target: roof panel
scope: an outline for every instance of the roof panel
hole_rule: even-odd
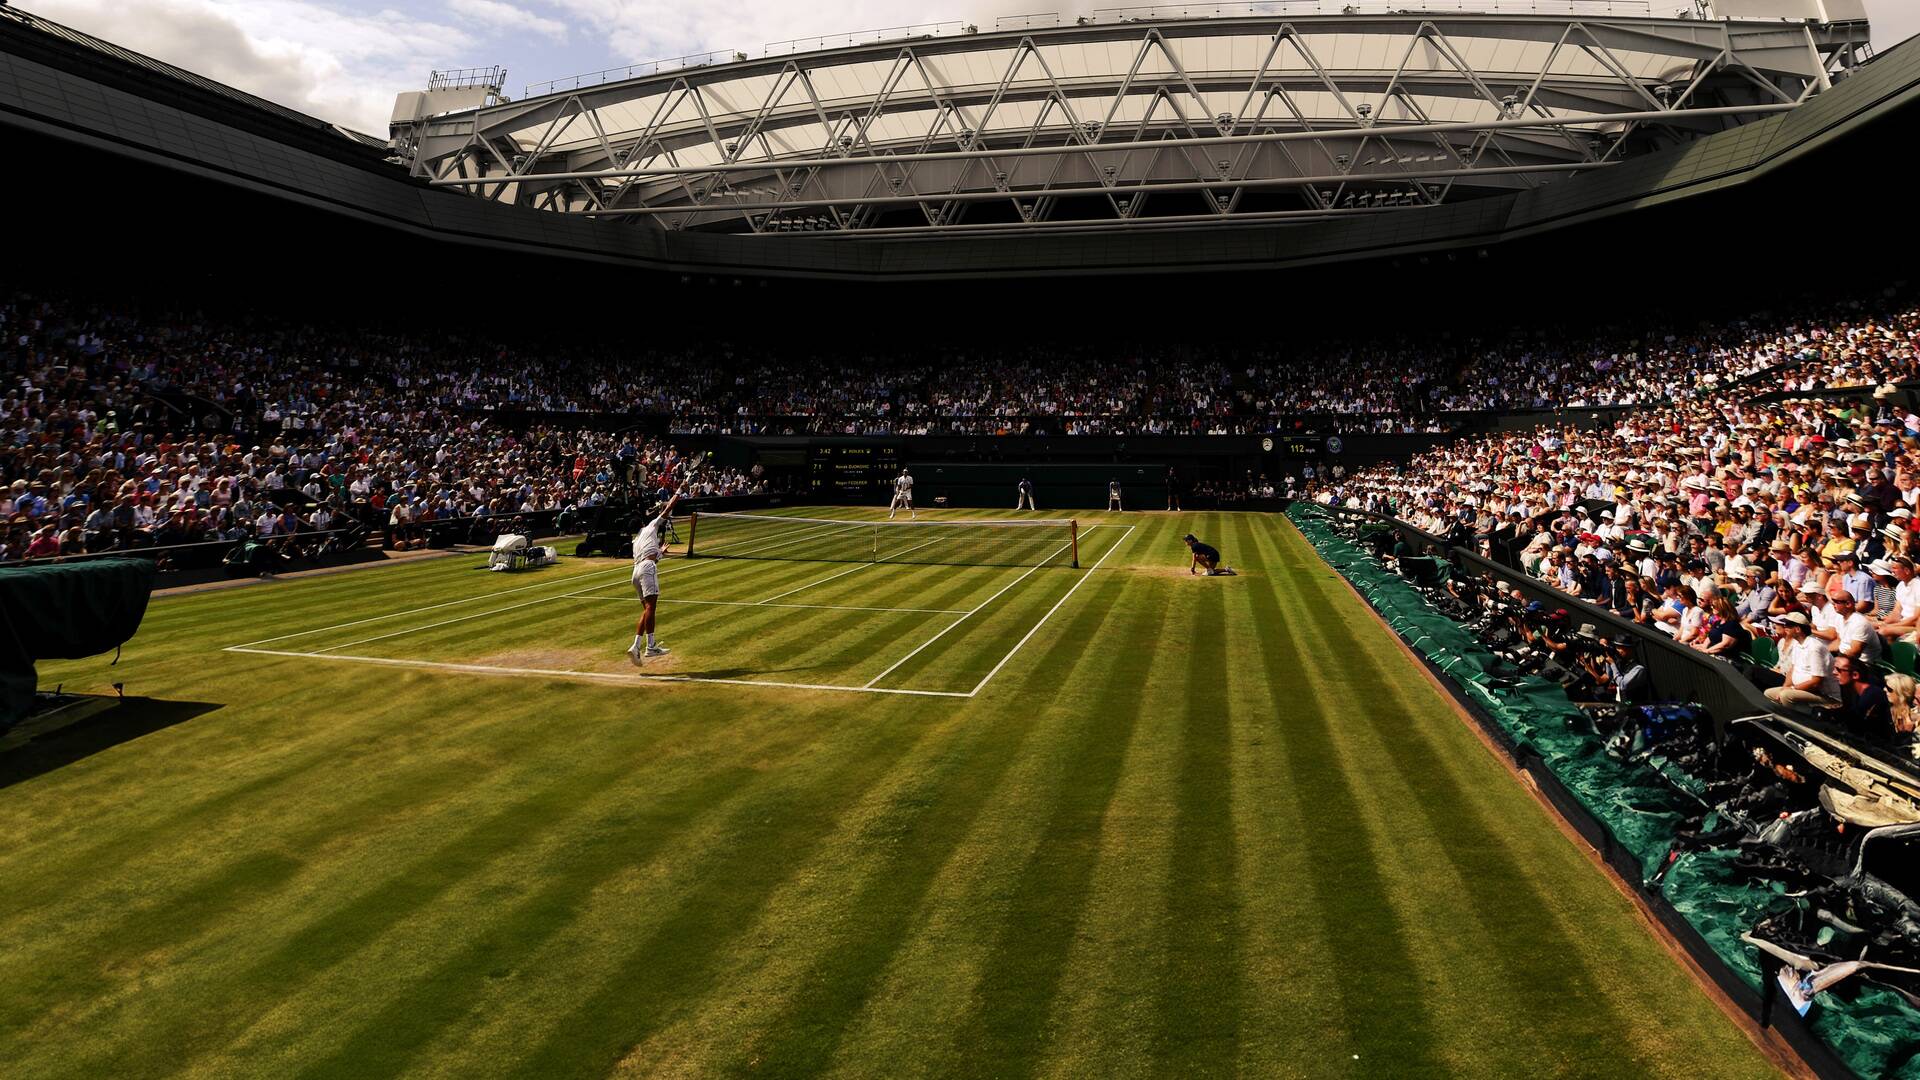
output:
[[[1186,174],[1214,184],[1222,159],[1288,170],[1333,168],[1338,156],[1366,145],[1366,157],[1392,166],[1454,164],[1443,139],[1460,146],[1476,136],[1395,131],[1405,124],[1485,122],[1501,117],[1500,96],[1526,92],[1546,68],[1539,104],[1561,115],[1638,107],[1614,69],[1649,83],[1694,70],[1706,45],[1699,26],[1667,22],[1637,36],[1600,30],[1605,41],[1628,44],[1600,62],[1584,47],[1554,45],[1572,30],[1570,20],[1435,15],[1409,18],[1308,18],[1285,24],[1248,20],[1073,28],[1022,35],[990,35],[796,55],[779,61],[724,64],[582,91],[617,147],[658,121],[662,152],[647,159],[654,167],[700,168],[730,158],[760,170],[770,160],[838,155],[850,121],[867,124],[864,141],[881,154],[1034,148],[1043,156],[997,156],[991,169],[952,157],[924,171],[899,162],[808,170],[806,183],[833,184],[807,193],[816,203],[873,196],[909,172],[917,183],[937,176],[980,194],[981,176],[1089,176],[1085,154],[1051,148],[1082,139],[1074,124],[1105,122],[1102,143],[1216,135],[1218,116],[1255,112],[1262,122],[1233,126],[1235,134],[1266,134],[1298,127],[1352,129],[1361,105],[1376,130],[1302,142],[1115,148],[1096,160],[1120,164],[1123,183]],[[1523,163],[1522,168],[1587,166],[1582,152],[1540,132],[1496,135],[1506,152],[1486,155],[1486,164]],[[562,105],[552,98],[516,103],[477,117],[482,130],[496,136],[506,126],[523,149],[545,138]],[[574,156],[544,171],[594,172],[606,162],[591,126],[575,121],[550,142]],[[686,186],[669,178],[644,183],[645,198],[675,201]],[[789,185],[752,170],[739,182],[784,189]],[[1526,183],[1509,177],[1460,185]],[[788,64],[805,72],[804,80],[789,77]],[[1323,87],[1317,68],[1340,90]],[[1677,42],[1669,55],[1659,35]],[[739,146],[751,124],[758,135]],[[693,89],[669,89],[680,78]]]

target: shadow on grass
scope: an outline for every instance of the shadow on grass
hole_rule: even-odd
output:
[[[38,720],[30,718],[11,734],[9,743],[24,738],[19,745],[0,750],[0,789],[29,780],[151,733],[177,725],[219,708],[219,704],[187,701],[166,701],[140,697],[129,697],[108,708],[69,724],[59,724],[56,717],[45,730],[34,731]]]

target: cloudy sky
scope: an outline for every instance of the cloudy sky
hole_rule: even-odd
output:
[[[373,134],[383,135],[395,93],[424,86],[428,70],[500,64],[509,68],[508,95],[518,97],[526,84],[635,62],[726,49],[758,55],[764,43],[841,32],[955,19],[990,25],[995,16],[1055,8],[1066,15],[1143,0],[838,0],[352,0],[12,0],[18,6],[288,106]],[[1920,32],[1920,4],[1912,0],[1865,0],[1880,49]]]

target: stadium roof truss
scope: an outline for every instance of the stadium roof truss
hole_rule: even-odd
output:
[[[417,177],[487,199],[574,215],[632,220],[662,229],[878,237],[962,231],[1103,230],[1219,222],[1310,220],[1391,212],[1541,185],[1798,106],[1865,59],[1865,22],[1424,13],[1396,14],[1143,20],[915,39],[691,67],[396,123],[393,146]]]

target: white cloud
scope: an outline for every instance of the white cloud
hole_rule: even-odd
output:
[[[568,30],[566,23],[542,16],[499,0],[447,0],[447,6],[457,14],[471,20],[506,30],[521,30],[534,32],[558,41],[566,41]]]
[[[397,11],[351,12],[308,0],[74,0],[26,0],[35,12],[118,44],[276,102],[369,133],[384,134],[395,92],[422,87],[430,68],[456,66],[472,52],[477,38],[461,28]]]
[[[928,23],[964,20],[989,28],[997,15],[1024,13],[1049,7],[1029,0],[762,0],[756,3],[709,4],[682,0],[549,0],[604,34],[614,57],[626,63],[715,50],[738,49],[756,57],[764,44],[794,39]]]
[[[966,18],[987,30],[996,16],[1055,7],[1065,20],[1096,5],[1089,2],[1037,4],[1032,0],[644,0],[12,0],[54,19],[263,97],[363,131],[383,134],[394,94],[423,86],[428,70],[507,61],[540,77],[721,49],[738,49],[756,57],[767,42]],[[1920,31],[1920,4],[1910,0],[1864,0],[1882,50]]]

